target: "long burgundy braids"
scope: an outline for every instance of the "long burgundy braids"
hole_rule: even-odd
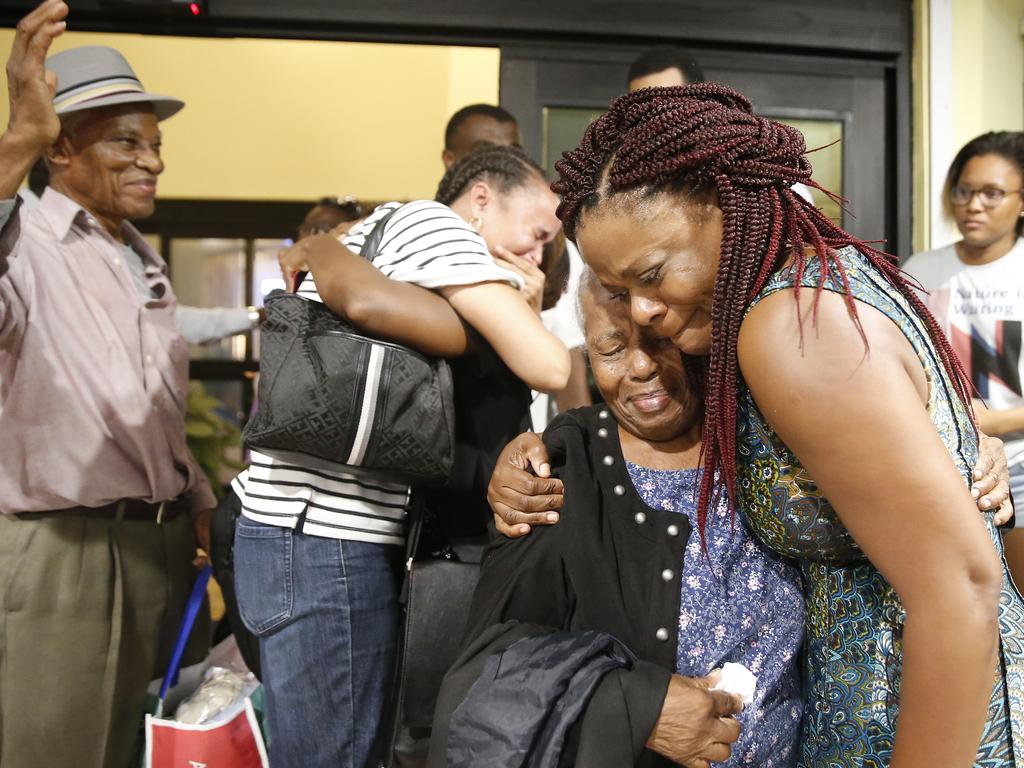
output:
[[[892,256],[883,253],[841,229],[790,188],[798,182],[826,191],[813,181],[802,134],[794,128],[754,115],[749,101],[738,92],[711,82],[682,87],[644,89],[618,98],[587,129],[578,148],[565,154],[556,165],[560,178],[552,187],[563,199],[557,211],[568,238],[575,240],[582,212],[619,193],[716,189],[723,218],[721,253],[713,296],[711,352],[707,365],[702,449],[704,468],[698,504],[698,522],[702,538],[717,476],[722,479],[731,509],[736,510],[736,431],[739,372],[737,345],[740,326],[745,313],[770,276],[792,256],[795,272],[795,296],[799,312],[800,283],[808,264],[807,247],[820,258],[822,275],[815,293],[815,305],[827,279],[836,274],[847,291],[846,299],[853,321],[864,336],[843,266],[835,250],[851,244],[858,249],[922,316],[959,397],[970,407],[969,386],[952,348]]]

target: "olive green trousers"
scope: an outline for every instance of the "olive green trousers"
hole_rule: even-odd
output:
[[[8,768],[127,768],[135,753],[147,686],[153,678],[162,676],[194,576],[195,541],[190,521],[183,515],[165,523],[90,518],[64,513],[31,519],[0,515],[0,766]],[[190,662],[201,659],[209,640],[208,611],[200,611],[205,625],[196,629]]]

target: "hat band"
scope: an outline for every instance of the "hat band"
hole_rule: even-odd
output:
[[[90,101],[112,95],[124,93],[145,93],[140,83],[126,80],[119,82],[96,86],[84,90],[80,90],[61,98],[54,100],[54,108],[58,113]]]

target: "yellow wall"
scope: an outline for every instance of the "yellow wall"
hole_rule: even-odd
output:
[[[953,0],[954,45],[954,87],[956,111],[955,134],[957,149],[978,134],[991,130],[1021,130],[1024,126],[1024,40],[1021,36],[1020,25],[1024,10],[1024,0]]]
[[[929,68],[928,0],[914,0],[914,41],[912,59],[912,97],[913,101],[912,148],[912,239],[913,253],[928,249],[930,218],[929,200],[930,180]]]
[[[1021,35],[1021,20],[1024,16],[1024,0],[951,0],[952,46],[947,42],[929,39],[929,16],[947,6],[944,0],[914,0],[913,103],[913,242],[915,251],[942,246],[957,236],[951,224],[944,223],[934,201],[935,189],[943,184],[946,168],[957,150],[973,137],[990,130],[1024,130],[1024,39]],[[952,89],[952,147],[933,147],[930,140],[930,101],[949,92],[941,89]],[[931,71],[928,60],[931,55],[952,57],[952,82],[938,82],[939,74]],[[941,242],[930,242],[932,230],[942,230]]]
[[[126,56],[149,91],[181,97],[188,106],[164,124],[166,170],[160,182],[161,197],[241,199],[308,199],[327,194],[350,194],[367,200],[432,197],[443,168],[440,161],[445,122],[456,109],[473,102],[498,103],[499,57],[498,49],[243,39],[211,39],[68,33],[56,42],[54,52],[88,43],[115,46]],[[14,31],[0,28],[0,50],[9,51]],[[0,125],[7,125],[7,97],[0,99]],[[6,94],[6,78],[0,74]]]

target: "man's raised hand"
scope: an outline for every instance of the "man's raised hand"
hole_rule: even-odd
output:
[[[55,142],[60,132],[60,122],[53,106],[53,100],[57,87],[56,76],[45,69],[45,62],[52,42],[65,31],[68,6],[63,0],[46,0],[19,22],[6,67],[10,106],[10,116],[7,133],[24,144],[26,150],[34,150],[37,156]]]

